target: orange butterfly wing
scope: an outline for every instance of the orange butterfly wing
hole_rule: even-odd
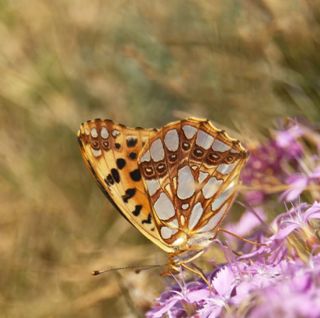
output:
[[[96,179],[102,191],[125,218],[150,240],[168,253],[173,252],[173,248],[160,237],[152,216],[150,207],[149,196],[146,192],[137,163],[137,159],[145,142],[155,133],[155,129],[129,128],[109,120],[95,119],[82,124],[78,133],[78,139],[80,144],[82,156],[87,166]]]

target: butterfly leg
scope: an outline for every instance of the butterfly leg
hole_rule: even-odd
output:
[[[181,266],[182,267],[199,276],[208,286],[210,288],[211,285],[210,284],[204,273],[203,274],[202,270],[197,267],[193,265],[194,266],[190,265],[192,264],[188,265],[184,263],[182,263]]]
[[[228,234],[237,238],[238,239],[250,244],[257,246],[266,246],[266,244],[256,242],[242,237],[234,233],[222,228],[218,228],[216,233],[221,232]]]
[[[167,265],[165,266],[165,270],[159,275],[164,276],[173,276],[179,273],[180,273],[180,266],[175,265],[172,261],[172,260],[169,255],[169,261]]]

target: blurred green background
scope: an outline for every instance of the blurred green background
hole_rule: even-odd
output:
[[[83,164],[76,139],[76,132],[81,122],[98,117],[109,118],[129,126],[159,127],[168,122],[191,115],[209,118],[218,125],[238,133],[242,141],[251,142],[265,135],[276,119],[283,116],[303,116],[314,122],[320,119],[320,0],[214,0],[127,1],[77,0],[0,0],[0,212],[0,299],[1,317],[140,317],[165,285],[156,271],[143,272],[138,275],[128,271],[93,277],[89,275],[92,270],[110,265],[119,266],[154,263],[163,258],[163,253],[145,239],[121,217],[105,199]]]

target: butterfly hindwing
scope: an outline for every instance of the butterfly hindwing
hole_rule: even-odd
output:
[[[140,152],[144,144],[155,131],[151,129],[133,128],[129,128],[122,125],[113,123],[113,121],[96,119],[82,124],[78,133],[78,138],[81,148],[81,152],[85,162],[97,180],[102,190],[105,194],[129,222],[133,224],[140,232],[164,250],[168,252],[172,252],[172,248],[166,243],[160,237],[151,213],[151,207],[149,201],[149,196],[146,192],[141,176],[137,161]]]
[[[240,172],[246,157],[246,152],[237,140],[232,139],[223,131],[217,129],[208,121],[191,118],[166,125],[152,135],[142,150],[138,160],[139,167],[149,196],[156,226],[162,239],[169,244],[177,244],[181,241],[191,237],[195,234],[214,230],[222,221],[235,196]]]

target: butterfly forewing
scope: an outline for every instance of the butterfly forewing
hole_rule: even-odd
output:
[[[223,131],[217,129],[208,121],[192,118],[166,125],[150,137],[148,142],[142,150],[138,159],[139,166],[150,200],[156,226],[162,239],[169,244],[176,245],[198,233],[212,231],[221,223],[235,196],[239,175],[246,158],[246,152],[237,140],[232,139]]]
[[[141,232],[152,241],[164,250],[168,252],[172,252],[172,248],[166,243],[161,238],[154,222],[151,212],[151,207],[149,201],[149,194],[145,192],[145,187],[143,183],[137,161],[138,156],[144,144],[155,131],[141,128],[128,128],[122,125],[116,124],[109,120],[104,120],[96,119],[82,124],[78,133],[78,137],[81,148],[81,152],[85,162],[97,180],[103,192],[120,211],[126,219],[130,222]]]

